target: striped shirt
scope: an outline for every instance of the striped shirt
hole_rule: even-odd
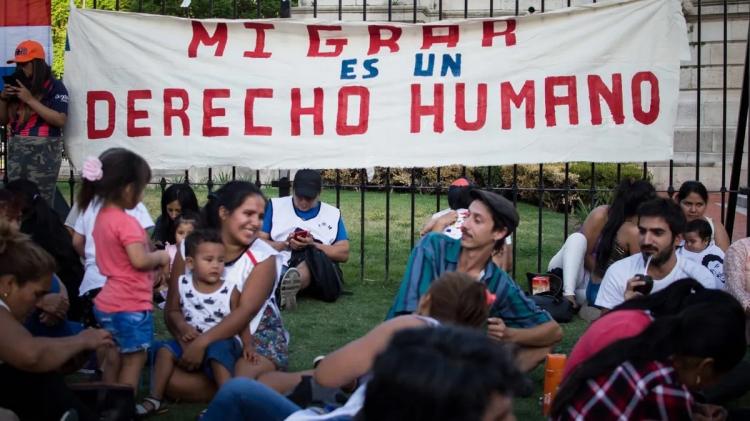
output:
[[[428,233],[412,250],[402,282],[395,300],[386,319],[416,311],[419,300],[427,291],[433,281],[440,277],[443,273],[456,271],[461,250],[460,241],[439,233]],[[488,290],[496,295],[496,299],[490,311],[490,316],[502,318],[507,326],[515,328],[530,328],[551,321],[550,315],[539,307],[525,295],[509,275],[489,260],[479,280],[487,285]]]
[[[28,119],[24,123],[20,118],[21,106],[17,115],[11,122],[12,135],[24,136],[53,137],[62,137],[62,132],[61,128],[50,125],[35,112],[32,111]],[[45,106],[53,110],[64,114],[68,114],[68,103],[69,101],[67,89],[62,82],[54,78],[50,78],[44,85],[45,93],[40,102]]]

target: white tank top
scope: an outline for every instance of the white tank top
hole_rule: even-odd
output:
[[[275,258],[279,255],[277,251],[262,239],[257,238],[251,245],[246,252],[241,255],[235,262],[225,267],[224,276],[228,283],[232,282],[241,294],[246,282],[251,272],[257,264],[264,261],[269,258]],[[274,298],[276,284],[274,284],[269,297],[250,323],[250,327],[251,333],[255,333],[260,323],[263,314],[267,306],[270,306],[278,315],[280,312]],[[279,277],[280,264],[276,261],[276,274],[274,278],[277,284]]]
[[[191,273],[179,277],[178,285],[181,309],[186,322],[196,328],[198,332],[203,333],[214,327],[224,319],[231,312],[231,299],[232,293],[236,287],[228,282],[222,280],[222,284],[217,290],[212,293],[202,293],[195,288],[193,278]]]

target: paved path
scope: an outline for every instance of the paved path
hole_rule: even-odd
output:
[[[747,237],[747,213],[746,209],[738,209],[735,216],[735,220],[733,234],[731,238],[735,240]],[[711,193],[709,196],[709,204],[706,211],[706,215],[717,220],[721,221],[721,193]],[[728,204],[729,198],[729,194],[725,194],[725,203]]]

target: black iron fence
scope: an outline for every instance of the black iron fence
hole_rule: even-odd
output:
[[[748,117],[748,39],[750,35],[739,40],[740,45],[744,44],[744,65],[735,63],[733,67],[744,66],[740,89],[728,83],[730,66],[727,59],[730,45],[736,49],[737,38],[730,40],[728,32],[730,12],[735,20],[740,16],[740,22],[750,20],[750,2],[741,0],[705,1],[696,0],[687,20],[695,27],[694,39],[690,44],[695,47],[695,63],[684,68],[695,69],[694,85],[683,89],[683,93],[694,94],[696,103],[694,162],[675,164],[674,160],[658,165],[668,168],[668,179],[664,191],[671,196],[675,190],[675,168],[688,166],[694,168],[694,179],[701,180],[703,123],[701,113],[702,95],[721,93],[721,126],[713,129],[720,129],[720,156],[721,174],[720,187],[709,189],[711,193],[720,193],[721,219],[731,237],[734,227]],[[564,181],[561,186],[545,184],[545,165],[537,165],[537,181],[530,186],[527,175],[524,183],[519,182],[519,165],[512,165],[509,176],[504,179],[496,175],[496,166],[470,170],[475,174],[486,174],[481,181],[481,186],[504,194],[516,203],[522,198],[536,197],[538,226],[536,237],[537,250],[536,269],[542,270],[542,246],[544,239],[543,210],[545,206],[545,195],[556,194],[562,204],[564,239],[573,227],[571,217],[571,198],[581,195],[590,206],[596,205],[598,196],[611,191],[612,185],[599,186],[596,181],[602,166],[590,162],[590,180],[586,186],[571,182],[571,166],[581,164],[563,163]],[[410,175],[410,182],[393,183],[392,176],[394,169],[385,168],[378,184],[368,182],[365,168],[358,171],[359,178],[351,178],[352,170],[334,170],[325,187],[336,190],[336,205],[341,206],[341,190],[356,190],[360,191],[360,278],[364,277],[366,248],[365,239],[365,192],[369,190],[383,191],[385,195],[385,241],[384,266],[387,279],[390,271],[391,227],[391,194],[397,192],[410,194],[410,245],[413,246],[419,228],[415,219],[415,195],[427,193],[435,196],[436,211],[441,209],[441,197],[445,192],[445,177],[441,177],[441,168],[437,168],[437,175],[431,184],[417,183],[418,168],[406,169]],[[240,18],[288,16],[289,2],[226,0],[194,1],[190,9],[178,9],[163,0],[156,2],[109,0],[93,0],[93,8],[99,7],[182,16]],[[468,0],[463,1],[463,16],[510,14],[545,12],[545,5],[567,6],[597,1],[516,1],[488,0],[486,10],[469,9]],[[704,63],[703,44],[704,7],[712,7],[712,19],[716,19],[718,7],[723,38],[712,42],[720,46],[721,65]],[[233,167],[230,175],[222,174],[219,178],[210,167],[207,177],[201,180],[192,180],[188,169],[180,181],[205,187],[209,193],[225,181],[237,179],[237,168]],[[366,1],[360,6],[346,6],[339,0],[333,11],[329,5],[325,11],[341,19],[343,15],[351,16],[358,8],[362,20],[367,20],[368,6]],[[721,84],[708,87],[702,85],[701,75],[706,67],[721,67]],[[728,125],[729,92],[740,97],[736,128]],[[405,5],[389,0],[381,9],[389,21],[393,20],[395,5],[403,12]],[[411,4],[411,22],[416,23],[426,8],[413,0]],[[315,17],[319,15],[318,0],[313,0],[309,6],[298,9]],[[68,180],[59,180],[69,183],[71,203],[77,180],[71,169]],[[282,194],[288,194],[289,184],[287,179],[274,183]],[[438,0],[436,18],[441,19],[446,16],[443,0]],[[649,162],[637,164],[644,179],[649,175]],[[624,163],[615,166],[615,180],[619,181],[623,175]],[[2,152],[4,165],[6,146],[5,131],[2,131]],[[254,183],[262,187],[260,171],[255,171]],[[162,190],[170,183],[163,177],[158,184]],[[513,274],[515,278],[516,258],[516,240],[514,245]],[[726,178],[730,153],[732,157],[730,178]],[[728,131],[735,128],[735,138],[730,140]],[[750,170],[744,186],[750,185]],[[345,171],[348,176],[346,181],[341,180]],[[750,153],[748,161],[746,168],[750,168]],[[746,233],[750,237],[750,224]],[[528,172],[528,166],[522,168]]]

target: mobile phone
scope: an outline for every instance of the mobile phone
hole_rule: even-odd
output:
[[[653,279],[651,276],[643,274],[634,275],[636,278],[645,282],[645,285],[636,286],[634,289],[635,292],[638,292],[644,295],[648,295],[652,291],[653,287]]]
[[[2,76],[3,81],[5,85],[16,86],[17,86],[17,77],[13,74],[9,75],[6,75]]]
[[[296,238],[305,238],[309,235],[309,231],[305,230],[301,228],[297,227],[294,231],[294,235],[292,235]]]

